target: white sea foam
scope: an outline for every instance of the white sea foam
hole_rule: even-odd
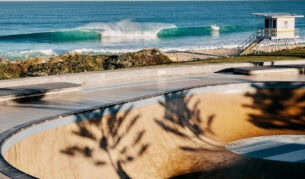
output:
[[[51,49],[42,49],[40,50],[29,50],[19,51],[3,53],[2,52],[1,57],[2,57],[6,59],[10,59],[14,60],[15,59],[19,59],[31,57],[44,56],[51,56],[56,55],[58,54]]]
[[[115,49],[91,49],[84,48],[80,49],[77,49],[70,52],[85,54],[116,54],[121,53],[134,52],[139,51],[144,49],[142,48],[133,48]],[[164,52],[176,51],[180,51],[197,50],[203,50],[218,49],[222,48],[226,49],[235,48],[238,46],[236,45],[227,45],[225,46],[213,46],[207,47],[197,46],[179,47],[168,47],[160,48],[160,50]]]
[[[30,54],[37,55],[35,54],[39,55],[39,54],[47,56],[56,55],[58,55],[51,49],[44,49],[40,50],[34,50],[22,51],[18,53],[22,55],[25,54],[27,54],[32,55]]]
[[[138,23],[133,21],[129,19],[125,19],[117,22],[101,23],[90,23],[86,25],[77,28],[80,30],[98,30],[102,31],[100,33],[102,37],[115,37],[134,38],[157,38],[157,34],[163,29],[171,28],[175,28],[176,26],[172,24],[162,23]]]
[[[218,31],[220,30],[220,27],[216,25],[211,25],[210,27],[213,29],[211,30]]]
[[[91,49],[84,48],[80,49],[76,49],[70,52],[85,54],[102,54],[113,53],[115,54],[120,53],[135,52],[141,50],[140,48],[130,49]]]

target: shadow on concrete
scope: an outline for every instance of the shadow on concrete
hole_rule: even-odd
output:
[[[33,101],[40,101],[45,95],[49,90],[45,89],[37,89],[23,88],[17,87],[19,88],[0,88],[0,98],[4,100],[9,97],[9,98],[13,98],[13,100],[9,99],[12,101],[16,103],[25,103]]]
[[[73,131],[73,134],[79,136],[81,140],[85,139],[85,140],[93,142],[96,147],[92,148],[88,146],[84,146],[78,145],[70,146],[62,150],[61,152],[67,155],[72,157],[76,155],[80,154],[92,161],[96,166],[102,167],[110,164],[120,178],[131,178],[121,165],[135,161],[139,157],[143,156],[149,147],[149,143],[143,141],[143,137],[145,134],[145,130],[143,129],[138,132],[133,131],[137,122],[140,117],[139,115],[135,116],[129,116],[131,111],[133,107],[131,107],[125,111],[121,112],[123,105],[118,105],[108,108],[109,112],[108,114],[104,108],[99,115],[106,117],[97,117],[92,119],[92,116],[79,115],[77,121],[78,130]],[[101,160],[94,157],[93,153],[97,151],[94,150],[99,150],[103,152],[107,156],[108,160]],[[133,135],[132,141],[126,137],[131,135]],[[138,152],[131,152],[135,150]],[[99,131],[97,132],[91,132],[93,131]]]
[[[57,83],[49,83],[33,85],[18,86],[9,88],[0,88],[0,103],[8,103],[11,101],[22,104],[22,103],[37,102],[42,101],[43,98],[50,92],[57,92],[55,93],[62,92],[65,90],[76,91],[76,88],[80,88],[80,84],[67,83],[63,82],[59,82]]]
[[[255,90],[255,92],[249,92],[244,95],[252,100],[252,104],[245,104],[244,107],[253,109],[259,112],[248,114],[248,121],[258,127],[266,129],[294,130],[305,131],[305,88],[305,83],[281,82],[273,82],[275,83],[252,84],[252,86]]]
[[[268,160],[264,160],[252,158],[243,158],[245,159],[234,161],[230,161],[229,165],[220,166],[208,171],[204,171],[191,173],[177,176],[171,179],[208,179],[206,178],[213,179],[228,179],[226,178],[233,179],[237,178],[240,179],[267,179],[274,178],[278,179],[299,178],[304,178],[305,174],[303,172],[305,168],[305,165],[299,163],[281,162],[276,162]]]
[[[141,116],[133,114],[132,115],[133,107],[128,108],[127,110],[123,109],[123,105],[118,105],[106,109],[102,109],[98,116],[105,116],[103,117],[97,117],[87,116],[84,114],[79,114],[76,122],[78,129],[73,131],[73,135],[78,136],[80,140],[85,140],[94,143],[94,147],[87,145],[78,144],[70,146],[61,150],[62,153],[71,157],[80,156],[84,157],[91,161],[95,165],[100,167],[111,166],[115,171],[118,177],[123,178],[130,178],[130,174],[128,174],[124,168],[128,163],[132,162],[145,155],[150,146],[150,144],[155,138],[148,141],[144,141],[144,137],[146,133],[145,128],[135,127]],[[164,117],[161,119],[155,119],[155,123],[163,130],[175,136],[187,141],[201,141],[208,145],[208,141],[202,138],[203,135],[213,135],[214,133],[210,128],[213,122],[215,116],[211,115],[203,121],[200,117],[199,100],[194,102],[192,95],[188,95],[188,92],[182,91],[164,95],[164,101],[159,103],[164,111]],[[186,144],[178,144],[176,149],[186,152],[200,152],[211,151],[212,149],[201,147],[196,147]],[[95,153],[97,150],[102,151],[107,157],[102,160],[96,157]],[[214,148],[213,152],[218,149]]]
[[[184,156],[195,156],[194,160],[198,159],[197,168],[183,171],[189,174],[177,173],[175,178],[287,178],[295,178],[304,177],[305,164],[299,163],[295,163],[272,161],[245,157],[233,154],[222,147],[216,146],[204,137],[216,136],[211,127],[216,117],[215,115],[210,115],[203,119],[201,113],[205,112],[199,108],[201,101],[196,99],[187,91],[181,91],[164,95],[164,99],[158,103],[164,110],[164,115],[161,119],[155,117],[154,121],[160,129],[173,136],[187,141],[194,141],[204,145],[189,145],[187,142],[182,144],[178,143],[176,149],[188,154]],[[133,107],[123,111],[123,105],[109,107],[109,114],[103,109],[100,114],[106,117],[100,117],[92,118],[92,116],[79,115],[77,122],[78,129],[72,132],[83,140],[84,139],[93,142],[96,147],[77,145],[70,146],[62,150],[61,152],[71,157],[80,155],[92,161],[95,165],[100,167],[111,166],[115,171],[118,177],[123,178],[130,178],[131,174],[126,172],[124,168],[125,164],[132,162],[145,155],[151,144],[150,141],[144,141],[143,137],[146,133],[145,128],[140,129],[136,132],[133,131],[141,116],[132,114]],[[248,121],[259,128],[266,129],[305,131],[305,90],[300,89],[305,87],[304,83],[282,82],[275,82],[273,83],[263,83],[253,84],[254,91],[245,93],[245,97],[251,99],[251,104],[244,104],[243,108],[250,108],[257,112],[248,114]],[[107,157],[102,160],[95,157],[96,150],[102,151]],[[172,165],[171,161],[165,161]]]
[[[205,143],[210,143],[203,139],[202,136],[215,135],[211,129],[212,124],[215,117],[215,115],[211,115],[206,118],[208,119],[201,119],[200,113],[203,111],[199,108],[200,100],[195,101],[190,104],[193,98],[193,95],[188,95],[188,91],[181,91],[177,92],[164,95],[164,102],[158,102],[164,108],[165,112],[163,119],[155,119],[155,122],[165,131],[175,135],[177,137],[183,138],[187,140],[192,140],[195,138]],[[179,148],[185,151],[190,151],[195,152],[197,151],[210,150],[205,148],[196,148],[189,146],[179,146]]]
[[[243,107],[253,109],[255,112],[248,114],[248,121],[252,124],[260,128],[268,130],[286,130],[305,132],[305,88],[305,83],[287,82],[270,82],[266,83],[252,84],[252,88],[254,88],[254,92],[246,92],[245,97],[250,98],[252,102],[251,104],[244,104]],[[261,178],[304,178],[305,164],[296,162],[285,162],[259,159],[241,156],[237,156],[237,158],[233,158],[233,160],[228,161],[224,161],[215,165],[212,170],[193,172],[195,173],[189,173],[172,177],[174,179],[189,179],[198,178],[202,179],[211,178],[223,179],[228,178],[243,178],[252,179]]]
[[[45,94],[49,91],[43,91],[45,92],[41,92],[34,94],[26,94],[16,95],[16,99],[13,100],[14,102],[24,104],[22,103],[26,103],[33,102],[42,101],[42,99],[47,95]]]

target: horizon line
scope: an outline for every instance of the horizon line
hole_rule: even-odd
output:
[[[302,0],[12,0],[14,1],[6,0],[0,0],[0,2],[124,2],[122,1],[129,2],[152,2],[156,1],[161,2],[173,2],[177,1],[192,2],[201,2],[199,1],[206,2],[223,2],[236,1],[240,2],[251,1],[255,2],[270,1],[280,1],[284,2],[284,1],[288,2],[295,1],[304,1]]]

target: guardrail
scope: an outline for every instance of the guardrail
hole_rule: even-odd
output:
[[[238,49],[239,53],[243,51],[245,49],[250,45],[255,42],[259,39],[260,39],[264,38],[265,32],[263,28],[258,28],[256,32],[252,33],[249,37],[238,46]]]

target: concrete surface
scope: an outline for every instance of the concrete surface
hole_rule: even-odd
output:
[[[304,75],[281,75],[262,77],[256,77],[228,74],[209,74],[205,75],[191,75],[180,77],[170,77],[155,79],[146,79],[123,82],[99,84],[84,86],[82,88],[82,92],[74,95],[67,95],[56,98],[22,103],[3,105],[0,106],[0,133],[5,136],[23,126],[45,119],[56,118],[78,112],[88,109],[92,109],[110,105],[159,95],[164,93],[183,89],[187,89],[196,87],[226,83],[254,82],[257,81],[299,81],[303,82],[305,79]],[[27,176],[21,175],[16,170],[16,174],[14,178],[23,178]],[[5,166],[1,168],[2,163],[0,165],[0,171],[9,170]],[[212,154],[208,154],[209,157]]]
[[[70,93],[78,91],[80,91],[80,84],[66,83],[60,82],[62,83],[49,83],[33,85],[29,85],[13,87],[4,88],[0,88],[0,104],[6,103],[14,101],[18,103],[19,102],[23,100],[29,100],[32,98],[39,98],[40,100],[49,96],[54,94],[63,93]]]
[[[112,82],[116,80],[131,80],[147,78],[154,78],[174,76],[181,75],[179,76],[198,74],[211,74],[215,72],[220,71],[224,69],[229,69],[237,67],[269,66],[272,65],[296,65],[305,64],[305,60],[284,60],[280,61],[253,62],[245,63],[230,63],[210,64],[182,65],[176,65],[144,67],[138,68],[126,69],[114,70],[98,72],[90,72],[73,74],[61,75],[28,78],[11,80],[0,80],[0,88],[14,87],[16,86],[33,85],[47,83],[52,83],[63,82],[80,84],[85,85],[93,85],[99,83],[99,84],[108,82]]]
[[[237,74],[253,75],[257,75],[274,74],[284,73],[293,74],[298,74],[305,70],[300,70],[301,66],[298,68],[295,66],[256,66],[254,67],[241,67],[235,68],[234,67],[233,72]]]
[[[232,153],[225,149],[224,145],[229,142],[250,137],[259,136],[285,134],[305,134],[305,119],[303,115],[304,101],[299,101],[305,97],[305,83],[257,83],[248,85],[239,84],[219,85],[176,92],[157,97],[136,101],[125,110],[121,110],[124,104],[112,107],[104,111],[113,111],[109,114],[91,118],[86,115],[80,115],[78,122],[46,130],[27,137],[11,147],[5,154],[5,159],[18,169],[39,178],[167,178],[200,172],[200,178],[218,178],[224,176],[228,178],[262,178],[304,177],[305,163],[286,163],[249,158]],[[44,124],[36,124],[35,129],[40,125],[49,125],[51,121]],[[284,99],[280,97],[283,92],[287,94]],[[278,108],[279,105],[285,105],[285,108]],[[264,99],[257,99],[264,95]],[[300,115],[300,119],[295,118]]]
[[[263,136],[244,139],[232,142],[226,145],[227,149],[235,153],[250,157],[257,158],[262,158],[268,160],[282,161],[291,162],[296,162],[305,163],[305,135],[274,135],[272,136]]]

